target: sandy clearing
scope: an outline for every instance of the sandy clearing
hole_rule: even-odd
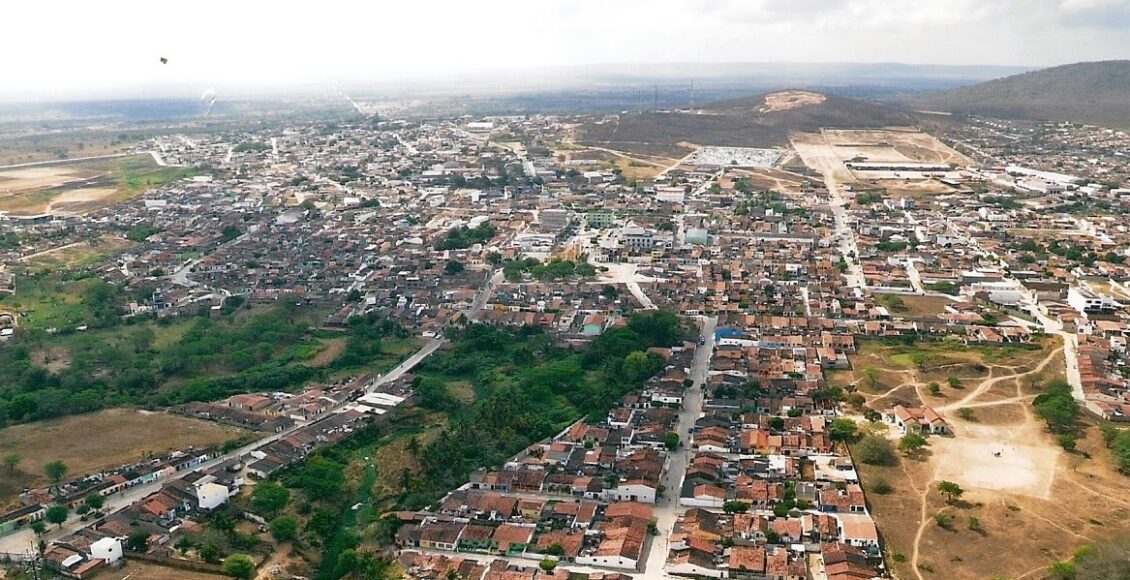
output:
[[[56,166],[58,167],[37,167],[12,170],[0,172],[0,196],[13,195],[64,186],[77,181],[83,181],[98,177],[104,173],[75,167]]]
[[[1003,429],[987,429],[990,434],[982,438],[966,432],[959,435],[962,440],[953,445],[946,445],[945,451],[939,454],[936,480],[954,481],[965,488],[999,491],[1043,499],[1051,499],[1051,489],[1059,453],[1051,448],[1019,444],[997,437]],[[943,447],[935,443],[935,448]]]
[[[764,104],[757,110],[762,113],[783,111],[801,108],[807,106],[818,105],[826,101],[826,96],[822,94],[804,91],[782,91],[765,95]]]
[[[68,191],[57,196],[46,206],[45,211],[49,213],[54,213],[62,211],[70,211],[75,206],[80,206],[87,203],[98,202],[111,198],[117,193],[117,189],[113,188],[82,188]]]

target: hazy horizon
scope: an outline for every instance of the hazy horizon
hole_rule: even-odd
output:
[[[1130,3],[1123,0],[1004,0],[988,3],[971,0],[946,0],[908,5],[897,0],[802,0],[784,3],[761,0],[689,0],[596,2],[560,0],[530,3],[507,0],[473,3],[426,0],[410,3],[356,5],[330,0],[315,6],[292,3],[229,3],[201,0],[188,4],[115,3],[21,2],[8,8],[10,22],[21,22],[0,38],[0,59],[6,78],[0,89],[0,100],[24,102],[82,99],[163,97],[195,98],[208,89],[260,92],[267,88],[335,85],[401,86],[469,82],[490,88],[492,82],[562,82],[562,78],[541,78],[543,71],[612,67],[743,65],[748,63],[813,64],[853,63],[1037,68],[1087,60],[1107,60],[1130,55]]]

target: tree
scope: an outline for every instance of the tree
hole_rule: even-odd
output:
[[[271,535],[279,542],[293,541],[297,538],[297,534],[299,522],[295,516],[279,516],[271,521],[269,525]]]
[[[1070,452],[1075,450],[1076,446],[1076,439],[1075,435],[1068,433],[1065,433],[1057,435],[1057,443],[1066,451]]]
[[[854,450],[855,457],[860,461],[866,464],[877,465],[888,465],[896,462],[896,456],[894,447],[890,441],[883,437],[878,435],[871,434],[865,436],[855,445]]]
[[[212,544],[206,544],[198,549],[197,553],[205,562],[214,563],[218,561],[220,553],[218,548]]]
[[[66,520],[70,512],[69,508],[64,505],[54,505],[46,509],[45,518],[47,522],[61,526]]]
[[[742,501],[734,500],[730,500],[723,503],[723,511],[726,513],[744,513],[748,512],[750,508],[750,504]]]
[[[880,372],[875,367],[868,367],[861,370],[861,376],[868,385],[871,390],[877,390],[879,385]]]
[[[959,389],[963,387],[961,379],[955,376],[947,376],[947,382],[950,387],[954,389]]]
[[[875,479],[871,486],[871,491],[879,495],[885,495],[890,494],[893,490],[889,483],[885,479],[880,477]]]
[[[46,464],[44,467],[44,473],[52,482],[57,483],[61,481],[68,471],[68,468],[64,462],[57,460]]]
[[[225,559],[222,567],[225,574],[231,577],[245,580],[251,578],[255,570],[255,563],[249,556],[241,554],[234,554]]]
[[[941,396],[941,389],[940,385],[936,382],[930,382],[927,386],[929,391],[931,395],[936,397]]]
[[[854,392],[847,395],[845,399],[845,402],[857,409],[861,408],[866,402],[866,398],[861,394],[857,392]]]
[[[551,572],[557,567],[557,563],[554,559],[548,558],[543,558],[539,563],[539,567],[546,572]]]
[[[678,448],[680,442],[680,438],[677,432],[668,432],[665,437],[665,444],[666,448],[670,450],[674,450]]]
[[[1130,430],[1122,430],[1115,436],[1110,445],[1110,452],[1116,466],[1122,473],[1130,473]]]
[[[916,433],[908,433],[900,439],[898,446],[898,450],[908,455],[913,454],[928,444],[926,438]]]
[[[251,502],[253,507],[257,510],[263,512],[268,515],[274,515],[284,509],[289,501],[290,495],[290,491],[285,487],[277,483],[269,481],[265,481],[257,484],[251,494]]]
[[[30,524],[30,528],[36,536],[42,536],[46,531],[46,525],[41,521],[35,521]]]
[[[448,275],[455,275],[460,273],[464,271],[464,267],[462,263],[454,260],[449,260],[444,267],[444,273]]]
[[[543,551],[544,554],[556,556],[562,556],[565,552],[564,548],[561,544],[557,543],[553,543],[548,546]]]
[[[956,483],[944,480],[937,483],[937,490],[947,497],[947,502],[950,503],[959,498],[964,494],[964,490]]]
[[[973,516],[969,516],[967,526],[969,530],[974,531],[982,531],[982,525],[978,517]]]
[[[831,423],[828,430],[830,438],[834,440],[845,441],[849,441],[855,438],[857,427],[855,421],[845,418],[836,418]]]
[[[10,454],[3,457],[3,463],[10,473],[15,471],[16,468],[23,458],[18,454]]]
[[[85,499],[85,505],[89,506],[90,509],[96,510],[100,510],[104,506],[105,502],[105,497],[97,493],[93,493],[88,495]]]
[[[138,529],[131,532],[127,537],[125,544],[125,548],[132,551],[142,553],[146,552],[148,548],[148,544],[149,532],[143,529]],[[200,554],[203,556],[203,549]]]

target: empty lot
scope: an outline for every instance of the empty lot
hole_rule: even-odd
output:
[[[37,485],[49,483],[42,471],[46,464],[59,459],[67,464],[69,475],[80,475],[141,460],[149,454],[158,454],[191,446],[202,447],[217,445],[246,433],[242,430],[180,416],[129,409],[110,409],[93,413],[12,426],[0,430],[0,455],[19,454],[22,459],[17,469],[31,477],[30,483]]]

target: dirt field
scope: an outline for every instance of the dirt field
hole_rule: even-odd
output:
[[[14,169],[0,172],[0,210],[18,214],[56,213],[61,214],[79,214],[95,210],[112,203],[124,200],[189,174],[188,168],[159,167],[149,155],[133,155],[117,158],[82,161],[71,164]]]
[[[929,134],[915,130],[903,131],[881,130],[825,130],[824,133],[829,144],[837,149],[844,160],[862,156],[873,162],[905,162],[970,164],[969,159],[947,146]]]
[[[0,197],[14,196],[29,192],[65,186],[69,184],[79,183],[102,176],[104,172],[84,168],[78,165],[56,165],[58,166],[32,167],[0,171]]]
[[[937,296],[928,296],[893,294],[877,294],[876,298],[879,303],[891,310],[893,314],[910,318],[934,318],[945,311],[945,307],[955,301]]]
[[[166,567],[146,562],[129,561],[120,569],[109,569],[100,573],[97,577],[102,580],[217,580],[223,577],[221,576]]]
[[[200,447],[222,443],[247,432],[237,429],[175,415],[126,409],[112,409],[94,413],[7,427],[0,431],[0,455],[15,453],[22,457],[18,470],[32,476],[35,484],[49,483],[43,473],[44,465],[57,459],[67,464],[69,475],[79,475],[143,459],[146,454],[155,454],[192,445]]]
[[[1049,337],[1039,350],[978,348],[949,351],[930,345],[894,346],[865,341],[854,361],[857,370],[870,363],[881,370],[878,389],[869,389],[859,370],[833,377],[838,381],[854,379],[874,409],[885,410],[897,402],[911,405],[924,400],[948,420],[954,436],[933,436],[920,459],[901,458],[895,466],[859,466],[865,490],[882,478],[895,490],[890,495],[868,493],[871,510],[885,540],[889,560],[900,578],[1040,578],[1048,566],[1083,545],[1130,530],[1130,503],[1119,493],[1130,481],[1113,471],[1095,428],[1088,428],[1075,453],[1063,452],[1032,413],[1031,402],[1039,385],[1063,372],[1063,355],[1058,341]],[[939,480],[957,482],[966,493],[951,506],[936,489]],[[923,366],[910,362],[917,352],[935,356]],[[941,384],[941,393],[934,397],[925,387],[930,380]],[[951,388],[944,379],[950,374],[960,377],[961,388]],[[949,529],[937,525],[937,515],[949,518]]]
[[[765,96],[764,103],[758,110],[763,113],[790,110],[813,105],[818,105],[825,102],[827,97],[822,94],[803,91],[782,91],[780,92],[772,93]]]

